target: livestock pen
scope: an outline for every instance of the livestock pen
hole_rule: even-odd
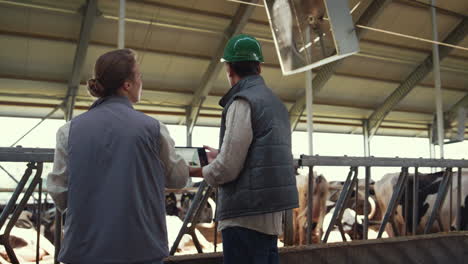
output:
[[[364,263],[371,263],[380,256],[392,251],[392,258],[387,259],[388,263],[400,259],[427,259],[430,252],[434,263],[445,256],[449,259],[459,260],[466,254],[467,234],[461,231],[467,227],[462,222],[463,213],[462,193],[468,191],[462,188],[462,169],[468,168],[468,161],[463,160],[416,159],[361,157],[302,156],[296,164],[309,168],[308,192],[313,194],[314,184],[314,176],[313,169],[322,166],[334,166],[349,167],[349,172],[346,176],[329,226],[324,226],[324,233],[320,242],[312,244],[312,217],[314,195],[308,195],[306,229],[307,245],[299,246],[291,244],[293,232],[302,232],[302,229],[294,230],[291,225],[292,221],[290,212],[285,214],[285,234],[283,240],[286,246],[280,250],[281,259],[286,263],[294,263],[311,258],[320,258],[325,262],[335,258],[342,264],[346,255],[350,259]],[[396,206],[404,204],[406,213],[402,216],[407,217],[412,209],[411,219],[404,220],[404,233],[395,232],[397,237],[374,240],[327,244],[328,237],[333,228],[337,225],[343,238],[345,237],[341,220],[347,204],[352,199],[351,194],[354,190],[356,200],[357,193],[362,186],[358,185],[358,171],[360,167],[365,168],[364,200],[368,201],[371,191],[371,169],[375,167],[395,167],[401,170],[393,187],[391,197],[379,225],[378,239],[389,223],[396,230],[395,217]],[[14,263],[19,263],[9,238],[11,231],[33,193],[37,191],[38,199],[35,207],[39,220],[44,210],[41,208],[42,194],[41,182],[43,162],[53,162],[53,149],[0,148],[0,161],[19,162],[27,163],[25,172],[0,216],[0,227],[7,224],[1,235],[1,243],[6,248],[9,259]],[[427,174],[418,173],[419,168],[425,167],[444,168],[436,194],[436,199],[428,213],[429,217],[423,232],[418,233],[418,228],[419,180]],[[456,205],[453,214],[442,216],[456,219],[454,228],[451,233],[425,235],[437,221],[442,225],[439,213],[446,199],[454,199]],[[170,257],[166,263],[221,263],[222,255],[218,254],[207,254]],[[56,214],[54,245],[56,249],[55,256],[60,247],[61,235],[61,214]],[[366,240],[369,227],[369,203],[363,202],[363,239]],[[36,257],[40,255],[41,237],[40,221],[36,221]],[[409,203],[410,179],[413,190],[412,203]],[[427,247],[432,250],[418,251],[413,248]],[[410,220],[413,224],[411,231],[406,227]],[[25,192],[19,203],[17,203],[21,192]],[[409,171],[410,167],[415,173],[410,176]],[[454,197],[446,194],[454,192]],[[452,201],[448,203],[452,210]],[[201,206],[194,202],[192,206]],[[452,184],[455,178],[457,184]]]

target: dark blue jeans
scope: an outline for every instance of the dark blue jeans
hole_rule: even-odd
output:
[[[245,228],[239,227],[230,227],[222,230],[223,246],[223,253],[224,257],[223,262],[225,264],[279,264],[279,259],[277,243],[278,236],[269,235]]]

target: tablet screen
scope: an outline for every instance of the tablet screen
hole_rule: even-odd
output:
[[[204,148],[188,147],[176,147],[176,153],[180,155],[187,163],[189,166],[193,167],[197,167],[199,168],[204,166],[208,164],[207,159],[206,153]]]

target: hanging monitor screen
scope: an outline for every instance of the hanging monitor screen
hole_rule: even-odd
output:
[[[264,0],[275,44],[283,73],[286,75],[302,72],[345,57],[353,54],[359,51],[359,45],[349,8],[348,1],[326,0]]]

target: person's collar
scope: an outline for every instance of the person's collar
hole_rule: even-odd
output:
[[[90,108],[91,109],[97,107],[98,105],[110,103],[120,103],[125,105],[133,109],[133,106],[128,97],[124,96],[116,95],[111,95],[113,96],[108,96],[100,98],[94,102]]]
[[[259,84],[264,83],[264,81],[261,75],[250,75],[245,77],[238,82],[233,86],[231,88],[221,99],[219,102],[219,105],[224,108],[231,98],[242,90],[249,88],[252,86]]]

